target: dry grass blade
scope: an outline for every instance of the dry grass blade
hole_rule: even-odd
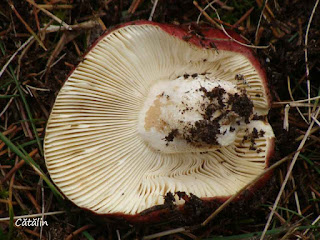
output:
[[[268,0],[265,0],[262,8],[258,23],[256,29],[255,38],[255,42],[258,42],[258,35],[260,27],[260,26],[262,19],[263,13],[264,15],[265,8],[267,4]]]
[[[185,232],[186,230],[186,228],[182,227],[181,228],[171,229],[172,230],[165,231],[158,233],[146,236],[141,239],[146,240],[150,240],[155,238],[159,238],[165,236],[177,233]]]
[[[293,97],[292,91],[291,88],[290,79],[288,75],[287,78],[287,82],[288,90],[290,97],[292,101],[295,101]],[[299,108],[300,107],[296,107],[296,109],[300,115],[303,120],[308,124],[308,122],[306,118],[305,118],[303,114]]]
[[[27,41],[24,42],[15,52],[6,63],[2,68],[0,72],[0,79],[2,75],[12,61],[20,51],[26,47],[29,43],[30,42],[34,39],[34,36],[32,36],[28,38]]]
[[[307,102],[309,99],[303,99],[301,100],[284,101],[278,102],[273,102],[274,105],[281,105],[290,104],[288,105],[292,106],[297,103],[300,103]],[[310,99],[311,100],[315,100],[320,99],[320,96],[315,97],[311,98]]]
[[[28,2],[32,5],[37,8],[43,12],[48,16],[52,18],[52,19],[56,21],[63,26],[69,30],[73,30],[72,29],[69,25],[47,10],[43,8],[37,4],[32,0],[25,0]]]
[[[193,4],[197,7],[200,12],[200,14],[199,14],[197,23],[198,23],[201,16],[203,14],[208,21],[212,24],[219,28],[220,30],[221,28],[221,26],[208,15],[205,10],[209,7],[209,3],[204,9],[200,7],[197,1],[193,1]],[[211,1],[211,4],[215,2],[214,0],[212,3]]]
[[[31,35],[36,39],[39,44],[46,52],[47,49],[46,48],[42,42],[37,35],[25,21],[21,16],[14,6],[12,2],[10,1],[8,2],[12,10],[13,10],[15,14],[23,24]]]
[[[316,224],[317,224],[318,221],[320,221],[320,214],[311,224],[312,226]],[[306,235],[310,229],[306,229],[303,233],[303,235]]]
[[[272,210],[268,218],[267,222],[263,231],[260,239],[263,240],[268,229],[270,225],[272,218],[277,207],[285,187],[287,183],[292,171],[298,157],[306,141],[310,134],[310,132],[315,122],[313,120],[310,124],[308,129],[298,148],[297,152],[295,154],[289,167],[285,178],[280,189],[276,199],[273,206]],[[320,112],[320,107],[318,107],[317,112],[316,112],[314,117],[317,118]]]
[[[153,16],[158,3],[158,0],[155,0],[153,5],[151,13],[148,20],[151,21],[152,21]]]
[[[222,24],[221,23],[219,27],[230,40],[235,42],[243,46],[245,46],[251,48],[262,49],[269,48],[269,46],[258,46],[246,44],[239,41],[235,39],[227,32]],[[210,3],[207,0],[209,6],[214,10],[218,18],[218,20],[221,20],[220,16],[218,12],[212,5],[214,1]],[[199,9],[202,13],[203,11],[204,16],[206,16],[204,13],[206,12],[200,7],[199,8]],[[195,1],[194,0],[194,5],[196,6],[199,4]],[[207,17],[213,21],[209,15],[207,14]]]
[[[316,0],[315,4],[314,6],[310,17],[308,23],[305,36],[305,43],[304,41],[305,49],[304,47],[305,58],[306,72],[307,86],[308,102],[310,105],[310,96],[311,98],[310,91],[310,84],[309,71],[308,54],[308,49],[307,51],[308,45],[308,38],[310,27],[314,14],[319,3],[319,0]],[[309,123],[311,120],[311,107],[309,107],[308,110],[308,117]]]

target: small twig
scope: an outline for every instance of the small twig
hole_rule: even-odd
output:
[[[13,128],[10,128],[2,133],[5,136],[10,134],[10,137],[8,138],[12,138],[23,128],[21,127],[17,127],[15,124]],[[2,142],[1,140],[0,145],[0,150],[5,146],[5,142]]]
[[[254,7],[252,7],[237,21],[234,25],[233,23],[233,28],[237,28],[247,17],[248,19],[248,17],[254,9]]]
[[[74,30],[89,29],[94,28],[94,27],[99,25],[99,22],[97,21],[92,20],[88,21],[73,25],[69,25],[73,31]],[[60,26],[52,25],[48,27],[47,28],[45,31],[47,33],[49,33],[61,31],[69,31],[70,29],[64,26]],[[43,30],[44,28],[40,29]]]
[[[312,20],[317,7],[319,3],[319,0],[316,0],[316,2],[314,6],[310,17],[308,23],[305,36],[305,40],[304,44],[305,46],[304,50],[305,56],[306,74],[307,83],[308,99],[309,99],[308,102],[310,105],[310,85],[308,60],[308,49],[307,51],[308,45],[308,36]],[[308,117],[309,123],[311,120],[311,107],[309,107],[308,110]]]
[[[135,13],[136,10],[142,2],[142,0],[133,0],[131,5],[128,10],[128,13],[132,13],[131,14]]]
[[[0,183],[2,184],[6,181],[19,169],[25,164],[25,162],[23,159],[21,160],[16,164],[14,166],[4,177],[5,178],[1,179]],[[33,157],[38,151],[37,147],[36,149],[32,150],[29,154],[30,157]]]
[[[32,0],[25,0],[28,2],[32,5],[40,10],[45,13],[45,14],[53,19],[63,26],[67,28],[68,30],[72,30],[72,29],[69,25],[59,18],[57,17],[53,14],[47,10],[37,4]]]
[[[45,51],[47,50],[43,43],[42,42],[37,35],[25,21],[21,16],[11,1],[8,2],[8,3],[11,8],[15,14],[23,24],[28,31],[32,36],[33,37],[36,39],[39,44]],[[30,38],[27,40],[28,41]],[[0,75],[1,77],[1,73]]]
[[[35,18],[36,24],[38,31],[40,30],[40,24],[39,20],[38,15],[39,10],[34,7],[33,9],[33,13]]]
[[[32,191],[37,189],[34,187],[25,186],[19,185],[13,185],[13,188],[19,190],[23,190]],[[12,167],[11,165],[10,168]]]
[[[94,225],[93,224],[89,224],[87,225],[86,225],[80,228],[73,232],[65,238],[65,240],[69,240],[73,239],[74,236],[76,236],[82,232],[86,230],[94,227]]]
[[[285,225],[286,224],[286,220],[278,213],[276,212],[275,214],[279,221],[280,221],[281,225]],[[269,210],[272,210],[271,206],[270,208],[269,206]]]
[[[64,9],[73,9],[74,7],[73,5],[63,4],[57,4],[53,5],[49,4],[38,4],[38,7],[49,10]]]
[[[221,6],[221,8],[229,11],[233,11],[234,9],[234,7],[231,7],[229,6],[225,3],[219,0],[215,0],[215,4],[216,3]]]
[[[7,135],[13,132],[17,129],[17,126],[13,124],[9,126],[7,130],[2,133],[2,134],[6,136]]]
[[[41,210],[39,205],[38,204],[36,200],[33,196],[29,191],[26,191],[25,195],[29,198],[30,202],[32,203],[35,208],[37,212],[37,213],[41,214]]]
[[[266,9],[268,13],[269,13],[272,18],[275,18],[274,14],[269,6],[266,4]],[[264,0],[256,0],[257,3],[259,7],[263,7],[262,6]]]
[[[268,218],[267,222],[260,238],[260,240],[263,240],[270,225],[270,224],[279,202],[285,187],[291,174],[293,168],[299,155],[301,150],[310,134],[310,132],[315,122],[313,121],[312,120],[307,131],[299,146],[297,151],[295,154],[289,167],[285,178],[279,192],[275,201],[271,212]],[[320,112],[320,107],[318,107],[318,109],[315,115],[315,118],[317,118]]]

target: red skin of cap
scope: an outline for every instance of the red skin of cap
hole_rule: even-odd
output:
[[[251,48],[242,45],[230,39],[223,31],[209,27],[205,27],[194,24],[189,24],[177,26],[177,25],[158,23],[144,20],[140,20],[121,24],[106,32],[98,38],[86,52],[84,55],[84,60],[87,53],[88,54],[97,44],[97,43],[107,35],[111,33],[115,30],[130,25],[152,25],[160,27],[164,31],[182,40],[199,47],[208,49],[215,48],[218,50],[225,50],[240,53],[246,57],[251,63],[253,65],[263,81],[266,93],[268,99],[269,107],[271,106],[271,100],[270,93],[268,89],[266,74],[259,61],[255,56]],[[160,205],[158,209],[157,206],[146,210],[138,214],[132,215],[120,213],[104,214],[98,214],[89,209],[83,208],[82,209],[86,210],[100,217],[105,218],[126,219],[127,221],[136,223],[141,222],[157,222],[166,219],[166,216],[169,212],[168,207],[161,207]],[[245,197],[251,196],[255,191],[264,186],[264,184],[270,177],[272,173],[270,171],[249,188]],[[220,196],[222,197],[201,198],[205,204],[207,202],[209,207],[210,202],[224,202],[232,196]],[[274,153],[274,137],[268,141],[270,146],[266,159],[266,169],[269,165],[269,162]],[[228,30],[228,34],[234,39],[242,43],[245,43],[244,39],[236,33]],[[184,205],[177,206],[180,211],[184,211]],[[76,67],[68,74],[67,80],[76,68]],[[235,201],[238,199],[244,198],[241,194]]]

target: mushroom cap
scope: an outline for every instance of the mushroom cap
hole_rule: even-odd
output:
[[[201,28],[197,31],[172,25],[143,21],[125,24],[101,36],[85,56],[83,61],[72,71],[58,95],[48,121],[44,143],[46,165],[52,179],[65,196],[78,206],[98,214],[119,215],[138,220],[141,212],[164,203],[164,196],[169,193],[182,192],[195,195],[203,200],[226,199],[250,182],[267,167],[274,148],[274,135],[271,127],[266,120],[255,120],[257,116],[266,116],[270,107],[270,99],[267,87],[266,75],[251,50],[232,41],[219,30]],[[205,118],[205,114],[212,105],[216,114]],[[193,106],[186,111],[181,104],[183,100]],[[243,42],[240,36],[231,32],[231,37]],[[177,204],[183,206],[184,200],[176,197]],[[218,96],[213,94],[217,89],[222,93]],[[158,127],[160,123],[165,122],[162,127]],[[182,110],[188,112],[185,117]],[[211,129],[215,129],[214,138]],[[208,136],[204,138],[206,131]]]

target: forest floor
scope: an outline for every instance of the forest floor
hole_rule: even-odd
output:
[[[264,234],[266,239],[320,239],[320,103],[320,7],[317,0],[215,0],[211,6],[208,1],[166,0],[153,1],[133,0],[3,0],[0,4],[0,179],[0,239],[97,239],[229,239],[259,239]],[[98,218],[78,208],[66,200],[60,200],[57,188],[52,184],[45,165],[42,147],[46,123],[56,96],[68,74],[82,59],[83,55],[96,38],[108,29],[124,22],[150,18],[156,22],[176,24],[184,24],[198,21],[216,28],[232,29],[247,39],[266,70],[273,100],[272,107],[268,117],[276,136],[276,152],[270,164],[282,163],[274,167],[272,176],[268,183],[251,198],[225,204],[220,212],[203,212],[199,202],[195,203],[189,216],[184,219],[171,219],[166,222],[145,224],[134,224],[124,221]],[[15,227],[15,217],[24,216],[44,217],[49,226],[37,227]],[[199,225],[213,213],[214,217],[204,226]],[[70,25],[74,30],[65,30]],[[208,14],[199,15],[203,11]]]

